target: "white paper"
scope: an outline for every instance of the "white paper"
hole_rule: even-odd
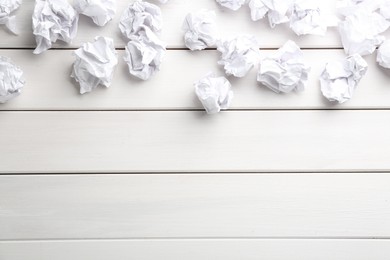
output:
[[[74,7],[79,13],[92,18],[93,22],[99,26],[103,26],[114,18],[116,11],[116,0],[74,0]]]
[[[380,66],[390,69],[390,40],[385,40],[378,49],[377,54],[377,61]]]
[[[297,0],[293,5],[290,18],[290,28],[298,35],[314,34],[315,35],[325,35],[327,28],[327,24],[328,22],[326,17],[322,14],[319,6],[319,2],[314,0]]]
[[[212,114],[217,113],[222,109],[227,109],[229,106],[233,98],[233,92],[231,89],[231,85],[229,81],[224,77],[216,77],[214,73],[209,73],[200,80],[194,83],[195,88],[195,92],[202,104],[208,114]]]
[[[269,24],[274,29],[275,25],[285,23],[289,21],[288,13],[292,6],[294,0],[250,0],[249,5],[251,12],[251,17],[253,21],[256,21],[263,18],[267,15],[268,16]]]
[[[250,0],[249,5],[250,10],[251,14],[251,18],[253,21],[257,21],[264,18],[268,12],[269,10],[269,8],[264,4],[262,0]]]
[[[390,18],[390,1],[386,1],[382,4],[381,4],[379,12],[385,19],[389,20]]]
[[[144,31],[145,26],[155,33],[160,33],[162,26],[162,17],[160,8],[156,5],[138,0],[135,1],[135,2],[129,5],[127,9],[123,13],[119,25],[120,30],[126,38],[130,39],[136,35],[141,31]]]
[[[206,10],[201,10],[201,11],[190,13],[186,15],[183,25],[183,29],[185,32],[184,37],[185,45],[191,50],[201,50],[212,46],[216,44],[217,36],[216,15],[214,11]]]
[[[241,6],[245,4],[246,0],[216,0],[220,5],[227,8],[235,11],[239,9]]]
[[[34,11],[32,18],[33,26],[33,33],[35,37],[37,45],[36,49],[34,50],[34,54],[39,54],[51,48],[53,42],[60,40],[69,43],[75,37],[77,32],[78,14],[68,2],[63,0],[36,0]]]
[[[373,12],[380,8],[387,0],[339,0],[337,1],[336,2],[336,6],[338,13],[344,16],[354,15],[357,11],[361,11],[369,13]]]
[[[143,80],[147,80],[157,72],[158,72],[161,64],[161,61],[166,51],[165,44],[161,41],[158,38],[152,31],[147,28],[139,37],[135,37],[129,41],[126,47],[124,59],[128,65],[130,74],[139,78]]]
[[[384,40],[384,36],[379,35],[390,27],[390,23],[379,14],[375,12],[366,12],[362,10],[358,10],[352,15],[347,16],[344,21],[340,22],[339,27],[339,31],[344,49],[347,55],[358,54],[362,55],[362,56],[371,54],[375,51],[376,47],[380,45]]]
[[[293,41],[289,40],[273,55],[264,59],[260,62],[259,69],[257,76],[257,81],[269,88],[277,93],[288,93],[294,90],[297,91],[303,91],[307,85],[308,75],[310,71],[310,68],[304,60],[303,53],[297,45]]]
[[[80,93],[83,94],[91,91],[99,85],[110,87],[115,68],[118,62],[116,49],[115,51],[113,40],[106,37],[96,37],[94,43],[84,43],[81,48],[77,49],[74,53],[76,60],[73,65],[71,76],[73,78],[80,84]]]
[[[14,65],[10,59],[4,56],[0,56],[0,103],[4,103],[20,94],[24,86],[25,82],[23,78],[22,79],[23,72],[18,66]]]
[[[22,0],[0,0],[0,25],[5,25],[9,30],[10,31],[15,34],[18,34],[18,31],[16,27],[16,18],[17,17],[10,15],[19,8],[22,2]]]
[[[330,101],[336,101],[342,103],[352,98],[353,93],[362,77],[364,76],[367,70],[367,63],[358,53],[341,60],[332,61],[327,63],[325,68],[320,77],[321,90],[323,95]]]
[[[218,64],[223,65],[227,75],[233,75],[236,77],[244,77],[259,61],[260,57],[259,46],[258,42],[254,36],[248,35],[241,35],[234,38],[226,40],[217,40],[217,49],[221,54],[221,58],[218,62]]]

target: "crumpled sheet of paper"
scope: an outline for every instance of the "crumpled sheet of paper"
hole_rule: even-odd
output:
[[[380,66],[390,69],[390,40],[385,40],[378,49],[377,54],[377,61]]]
[[[115,68],[118,62],[116,49],[115,51],[113,40],[106,37],[96,37],[94,43],[84,43],[81,48],[77,49],[74,53],[76,60],[73,65],[71,76],[73,78],[80,84],[80,93],[83,94],[91,91],[99,85],[110,87]]]
[[[155,33],[159,33],[162,28],[162,17],[160,8],[156,5],[138,0],[135,1],[135,2],[129,5],[127,9],[123,13],[119,25],[120,30],[126,38],[131,39],[135,35],[139,34],[140,31],[144,31],[145,26]]]
[[[217,40],[217,49],[221,54],[221,58],[218,62],[218,64],[223,65],[227,75],[232,75],[236,77],[243,77],[259,62],[260,58],[260,54],[258,41],[254,36],[250,35],[239,35],[239,36],[226,40]]]
[[[264,59],[260,62],[259,69],[257,76],[257,81],[269,88],[277,93],[283,92],[284,93],[288,93],[294,90],[297,91],[302,91],[304,90],[308,80],[308,75],[310,71],[310,66],[307,65],[303,58],[303,53],[297,45],[293,41],[289,40],[273,55]]]
[[[139,37],[135,37],[129,41],[126,47],[124,59],[128,65],[130,74],[135,76],[143,80],[147,80],[152,76],[158,71],[160,67],[161,61],[166,51],[166,45],[152,32],[147,28]]]
[[[289,15],[288,13],[293,4],[293,0],[250,0],[249,5],[251,12],[251,18],[254,22],[263,18],[267,15],[271,28],[275,28],[275,25],[289,22]]]
[[[215,1],[221,5],[221,6],[225,7],[234,11],[238,10],[242,6],[246,3],[246,0],[217,0]]]
[[[336,101],[342,103],[352,98],[353,93],[362,77],[365,75],[368,66],[365,60],[357,53],[342,60],[331,61],[326,64],[325,68],[320,77],[321,91],[324,96],[330,101]]]
[[[4,56],[0,56],[0,103],[4,103],[20,94],[24,86],[25,82],[23,78],[22,79],[23,72],[18,66],[14,65],[10,59]]]
[[[37,46],[33,53],[35,54],[39,54],[52,47],[52,42],[59,40],[69,43],[77,35],[78,14],[72,6],[67,1],[61,0],[36,0],[34,11],[32,18],[33,26],[33,33],[35,36]]]
[[[321,12],[318,1],[312,0],[298,0],[294,2],[291,10],[290,23],[290,28],[298,35],[304,35],[308,34],[319,35],[325,35],[327,30],[327,26],[328,20]]]
[[[82,14],[91,18],[95,24],[99,26],[103,26],[107,23],[113,19],[116,13],[116,0],[74,0],[74,6],[78,13]]]
[[[217,113],[222,109],[227,109],[229,106],[233,98],[233,93],[230,82],[224,77],[218,77],[213,73],[209,72],[205,77],[194,83],[195,88],[195,92],[202,104],[208,114],[212,114]]]
[[[191,50],[201,50],[214,45],[217,40],[217,36],[216,15],[214,11],[206,10],[202,10],[197,12],[187,14],[187,15],[183,24],[183,29],[185,32],[184,37],[185,45]]]
[[[10,31],[15,34],[18,34],[18,31],[16,27],[16,16],[11,16],[11,14],[19,8],[22,2],[22,0],[1,0],[0,3],[0,25],[4,24],[8,29]]]
[[[344,49],[347,55],[358,54],[362,55],[362,56],[371,54],[375,51],[376,47],[380,45],[385,39],[385,37],[379,34],[387,30],[390,26],[390,22],[388,21],[379,14],[375,12],[367,12],[363,10],[358,10],[353,14],[346,17],[344,21],[340,22],[339,27],[339,31]]]

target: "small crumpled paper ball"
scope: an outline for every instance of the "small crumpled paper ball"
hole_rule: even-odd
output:
[[[261,83],[276,93],[288,93],[294,90],[297,91],[302,91],[304,90],[308,80],[308,75],[310,71],[310,67],[304,60],[302,51],[293,41],[289,40],[273,55],[264,59],[260,63],[257,77],[257,81]]]
[[[130,74],[139,78],[143,80],[147,80],[157,72],[159,71],[163,56],[165,55],[166,49],[165,43],[158,39],[158,38],[153,32],[146,28],[146,30],[140,34],[140,36],[134,38],[129,41],[125,49],[125,53],[124,60],[128,65]]]
[[[91,91],[100,85],[107,87],[111,85],[112,80],[115,68],[118,62],[116,49],[115,51],[113,40],[106,37],[96,37],[94,43],[84,43],[81,48],[77,49],[74,53],[76,60],[73,65],[71,76],[73,78],[80,84],[80,93],[83,94]]]
[[[218,64],[223,65],[227,75],[232,75],[236,77],[243,77],[259,62],[260,56],[260,52],[258,46],[258,41],[254,36],[250,35],[240,35],[233,38],[225,40],[221,40],[217,41],[217,49],[221,54],[221,58],[218,62]]]
[[[37,46],[33,53],[35,54],[39,54],[51,48],[52,44],[58,40],[68,43],[76,36],[79,16],[75,9],[66,1],[62,0],[36,0],[35,6],[32,18],[33,26],[33,32],[37,45]]]
[[[23,78],[22,79],[23,72],[18,66],[14,65],[10,59],[4,56],[0,56],[0,103],[4,103],[20,94],[24,86],[25,82]]]
[[[120,30],[124,37],[130,39],[139,34],[139,32],[144,31],[145,27],[150,29],[153,33],[159,33],[162,28],[162,18],[161,9],[156,5],[138,0],[133,3],[129,5],[122,15],[119,25]]]
[[[185,32],[184,37],[185,45],[191,50],[201,50],[212,46],[216,43],[217,37],[217,28],[215,19],[216,15],[214,11],[206,10],[201,10],[201,11],[190,13],[186,15],[183,25],[183,29]]]
[[[195,89],[196,94],[208,114],[212,114],[217,113],[222,109],[227,109],[229,106],[233,98],[233,92],[231,89],[231,85],[229,81],[224,77],[216,77],[214,73],[209,73],[200,80],[194,83]]]
[[[15,16],[11,16],[11,14],[19,8],[22,3],[22,0],[1,0],[0,3],[0,25],[3,24],[14,34],[18,34],[18,31],[16,27],[16,21]]]
[[[368,66],[367,62],[358,54],[355,54],[340,60],[335,60],[327,63],[323,72],[320,77],[321,91],[324,97],[325,97],[330,101],[336,101],[339,103],[343,103],[351,99],[354,92],[356,88],[362,77],[366,74]]]

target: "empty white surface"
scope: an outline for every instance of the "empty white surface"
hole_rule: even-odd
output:
[[[360,174],[308,174],[192,174],[94,175],[0,176],[0,195],[2,202],[0,221],[0,239],[27,239],[146,238],[291,238],[302,237],[358,238],[387,237],[390,231],[388,223],[390,215],[390,192],[388,185],[390,178],[389,174],[364,173]]]
[[[0,145],[3,154],[0,159],[2,173],[19,172],[51,172],[189,172],[304,171],[390,171],[390,125],[388,120],[390,111],[328,111],[230,111],[211,116],[201,112],[188,111],[148,112],[136,111],[106,112],[0,112],[0,120],[3,124],[0,130]]]
[[[310,260],[314,259],[321,260],[343,260],[347,259],[362,260],[382,260],[388,258],[390,254],[389,240],[373,240],[361,239],[343,240],[301,239],[297,240],[287,239],[216,239],[192,239],[184,240],[180,239],[166,240],[156,239],[158,240],[134,240],[62,241],[12,242],[0,242],[0,258],[10,260],[53,260],[66,260],[70,259],[81,260],[104,260],[108,259],[127,260],[148,260],[163,259],[180,260],[184,259],[189,260],[209,259],[218,260],[235,260],[240,259],[257,260],[263,258],[269,260]]]

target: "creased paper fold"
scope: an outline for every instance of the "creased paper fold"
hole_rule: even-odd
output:
[[[380,66],[390,69],[390,40],[385,40],[382,44],[378,49],[377,56],[377,61]]]
[[[234,11],[238,10],[242,6],[246,3],[246,0],[217,0],[215,1],[221,5],[221,6],[225,7]]]
[[[99,26],[103,26],[114,18],[116,11],[116,0],[74,0],[74,6],[78,13],[82,14],[91,18],[95,24]]]

